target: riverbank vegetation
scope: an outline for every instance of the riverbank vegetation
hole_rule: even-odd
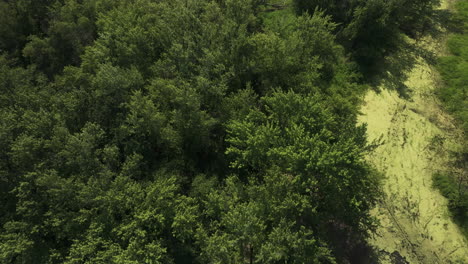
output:
[[[443,86],[438,90],[438,95],[447,110],[454,115],[459,126],[463,133],[462,149],[454,153],[455,159],[454,166],[457,170],[453,172],[441,173],[434,175],[434,184],[449,201],[449,207],[455,219],[464,230],[465,236],[468,237],[468,1],[459,1],[455,4],[456,12],[453,19],[453,32],[448,39],[447,44],[450,55],[439,58],[438,67],[441,74],[443,82]]]

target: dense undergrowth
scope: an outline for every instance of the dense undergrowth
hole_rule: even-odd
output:
[[[0,1],[0,263],[338,263],[363,263],[359,249],[377,225],[370,212],[379,196],[378,178],[363,157],[367,147],[365,126],[356,122],[366,76],[364,71],[396,49],[401,33],[415,37],[428,22],[436,0],[381,0],[327,1],[327,6],[296,1],[283,6],[260,0],[37,0]]]
[[[441,173],[434,175],[434,184],[449,201],[449,207],[455,219],[464,230],[464,234],[468,237],[468,1],[458,1],[456,4],[456,12],[453,19],[453,28],[454,32],[447,41],[447,45],[451,55],[439,58],[438,68],[441,74],[444,84],[437,92],[447,110],[454,115],[464,134],[462,145],[463,149],[454,154],[456,160],[454,166],[459,169],[456,173]]]

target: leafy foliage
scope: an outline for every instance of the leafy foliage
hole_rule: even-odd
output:
[[[340,3],[308,1],[317,5],[297,6],[308,12],[295,13],[289,9],[269,11],[269,1],[247,0],[127,0],[119,1],[103,0],[25,1],[0,2],[0,208],[0,263],[345,263],[350,250],[373,230],[375,223],[369,212],[379,195],[376,176],[363,159],[366,143],[365,127],[356,124],[359,105],[365,87],[357,83],[360,77],[346,52],[357,47],[355,56],[383,56],[388,48],[383,43],[393,38],[403,21],[391,21],[397,11],[382,1],[342,1],[352,5],[343,13]],[[413,2],[406,16],[409,30],[420,30],[411,19],[419,19],[433,1]],[[336,236],[347,237],[346,242],[337,242]]]
[[[319,11],[325,11],[326,14],[330,15],[333,21],[339,24],[337,31],[338,40],[353,56],[363,69],[369,71],[383,57],[393,52],[398,49],[402,33],[415,38],[429,28],[434,9],[441,2],[438,0],[392,0],[388,1],[380,0],[308,0],[294,0],[295,9],[299,13],[307,12],[312,13]]]

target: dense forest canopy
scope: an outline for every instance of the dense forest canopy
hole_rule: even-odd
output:
[[[345,263],[351,260],[353,248],[372,231],[376,224],[369,212],[378,198],[378,176],[362,158],[367,148],[365,126],[356,123],[360,99],[366,88],[362,81],[367,70],[395,48],[403,33],[415,38],[424,28],[437,0],[384,0],[296,1],[280,5],[263,0],[9,0],[0,1],[0,189],[0,263]]]

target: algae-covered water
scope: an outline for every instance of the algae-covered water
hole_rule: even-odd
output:
[[[367,93],[359,121],[368,123],[368,135],[370,142],[375,141],[376,147],[368,156],[368,160],[385,175],[383,200],[372,212],[381,221],[377,234],[368,242],[380,252],[380,263],[468,263],[468,243],[457,226],[450,218],[447,206],[447,201],[432,185],[432,175],[439,170],[446,170],[450,159],[449,151],[457,148],[457,131],[450,116],[443,112],[434,93],[438,83],[437,71],[422,58],[415,55],[415,64],[405,72],[404,91],[396,89],[384,81],[380,87]],[[440,40],[428,38],[415,46],[438,53],[441,51]]]

